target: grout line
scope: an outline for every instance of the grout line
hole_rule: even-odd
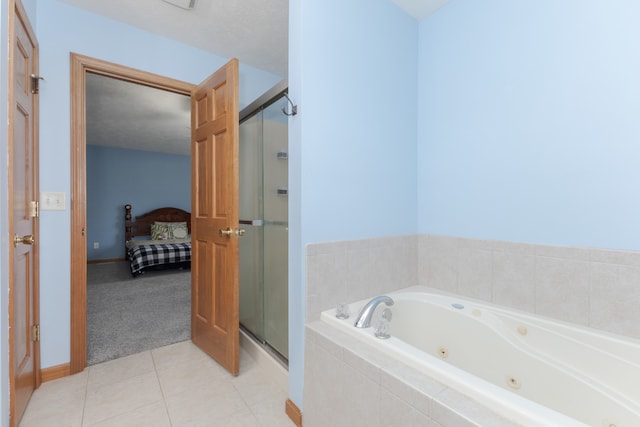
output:
[[[87,372],[87,385],[85,391],[85,396],[83,408],[83,413],[81,427],[88,427],[114,419],[121,416],[125,416],[128,414],[135,413],[145,407],[156,403],[158,401],[144,403],[139,406],[135,407],[123,412],[112,414],[106,418],[97,421],[91,424],[85,425],[85,416],[88,388],[89,372]],[[101,383],[94,386],[99,387],[108,387],[130,379],[149,374],[149,372],[134,374],[126,378],[113,382]],[[148,353],[150,354],[154,368],[155,378],[164,400],[164,396],[157,372],[155,369],[155,364],[150,350],[136,354]],[[116,361],[124,358],[134,356],[133,354],[122,358],[115,359],[91,366],[98,366],[102,364],[112,364]],[[109,369],[113,369],[111,365]]]
[[[88,393],[88,389],[89,377],[91,369],[90,365],[86,368],[87,372],[85,386],[83,401],[83,406],[81,419],[80,426],[84,426],[84,421],[86,409]]]
[[[169,420],[169,425],[173,427],[173,422],[169,411],[166,399],[166,397],[162,384],[160,380],[158,371],[155,359],[153,350],[150,350],[150,354],[152,361],[154,369],[154,372],[156,376],[162,397],[163,404],[167,415],[167,419]]]

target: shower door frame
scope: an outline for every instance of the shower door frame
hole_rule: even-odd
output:
[[[288,92],[288,80],[284,79],[278,83],[242,110],[239,115],[239,124],[241,125],[245,121],[279,100]],[[241,329],[243,330],[256,341],[260,343],[264,348],[281,362],[288,365],[288,358],[279,352],[275,347],[271,346],[264,336],[264,325],[262,329],[262,336],[258,335],[247,327],[241,324]],[[264,306],[263,308],[263,318],[264,316]],[[262,303],[264,305],[264,297]]]

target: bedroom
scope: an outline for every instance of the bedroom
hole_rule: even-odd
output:
[[[154,209],[167,206],[190,212],[190,99],[185,96],[107,77],[88,73],[86,86],[87,144],[86,149],[87,213],[87,361],[90,365],[162,345],[182,341],[189,338],[190,275],[188,269],[173,270],[171,274],[154,273],[138,280],[133,279],[144,271],[141,266],[132,271],[126,258],[124,242],[132,237],[125,235],[125,205],[133,206],[129,212],[133,219]]]

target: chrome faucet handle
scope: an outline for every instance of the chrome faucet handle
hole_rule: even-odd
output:
[[[350,315],[349,305],[344,303],[338,303],[336,307],[336,318],[341,319],[347,319],[351,316]]]
[[[375,326],[375,330],[374,334],[376,338],[382,339],[386,339],[390,338],[389,328],[390,322],[387,318],[383,316],[377,320]]]

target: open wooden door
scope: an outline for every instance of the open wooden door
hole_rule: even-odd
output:
[[[36,39],[20,1],[9,2],[10,7],[9,118],[9,240],[2,243],[9,245],[9,324],[10,426],[17,425],[35,388],[39,386],[40,374],[39,370],[38,247],[38,211],[37,207],[38,191],[38,77],[38,47]]]
[[[238,230],[239,152],[238,59],[233,59],[195,88],[191,95],[192,115],[192,300],[191,327],[192,341],[235,376],[239,370],[239,309],[238,236],[242,233]]]

